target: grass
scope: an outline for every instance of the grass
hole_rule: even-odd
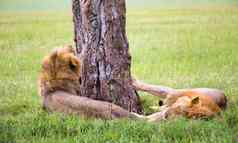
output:
[[[40,99],[37,95],[37,87],[36,83],[41,61],[44,56],[56,46],[72,43],[73,35],[72,19],[69,12],[41,12],[43,11],[23,12],[9,11],[0,13],[0,132],[0,143],[51,142],[63,143],[66,142],[91,142],[100,143],[104,142],[109,143],[119,142],[123,143],[134,142],[140,143],[149,142],[155,143],[174,142],[182,142],[186,143],[191,142],[212,142],[217,143],[238,142],[238,71],[238,47],[238,7],[234,6],[218,7],[195,8],[189,9],[137,10],[129,9],[127,17],[127,33],[130,44],[130,50],[133,58],[132,71],[136,77],[150,83],[165,85],[177,88],[200,87],[213,87],[223,89],[227,94],[229,101],[229,106],[227,110],[218,117],[208,120],[194,120],[180,119],[159,123],[161,124],[151,124],[140,121],[119,120],[113,121],[92,120],[88,121],[72,116],[65,116],[58,114],[48,114],[41,110],[41,106]],[[140,93],[145,102],[146,112],[150,112],[148,106],[156,103],[158,99],[156,99],[146,94]]]
[[[197,1],[191,0],[126,0],[128,9],[135,8],[145,8],[149,9],[154,8],[188,8],[192,7],[211,6],[217,5],[222,6],[231,5],[236,6],[238,5],[238,1],[236,0],[195,0]],[[0,3],[0,11],[28,11],[26,12],[36,11],[51,10],[56,11],[70,9],[71,4],[71,0],[49,0],[45,1],[37,0],[1,0]]]

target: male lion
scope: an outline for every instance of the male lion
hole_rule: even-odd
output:
[[[65,46],[67,47],[57,49],[48,56],[44,58],[42,65],[42,69],[39,78],[39,90],[40,94],[43,98],[43,106],[45,110],[64,113],[69,114],[75,114],[83,117],[90,118],[112,119],[119,118],[135,118],[137,114],[133,114],[122,108],[114,104],[107,102],[95,100],[85,97],[81,97],[79,92],[80,88],[80,61],[75,55],[73,48],[70,46]]]

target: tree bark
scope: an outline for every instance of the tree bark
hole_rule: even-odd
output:
[[[130,73],[131,61],[131,56],[129,55],[128,42],[125,28],[126,20],[125,16],[126,12],[125,4],[125,0],[72,0],[73,17],[75,34],[75,42],[78,54],[82,62],[81,79],[81,95],[94,99],[106,101],[116,104],[131,112],[142,113],[142,108],[138,94],[132,85],[131,72]]]

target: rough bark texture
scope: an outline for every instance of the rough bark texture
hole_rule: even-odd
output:
[[[116,104],[132,112],[142,113],[142,109],[137,92],[135,90],[132,85],[131,72],[130,74],[131,58],[128,49],[128,43],[125,28],[126,21],[125,16],[126,12],[125,5],[125,0],[72,0],[75,31],[75,41],[78,54],[82,61],[81,84],[81,95],[98,100],[108,101]]]

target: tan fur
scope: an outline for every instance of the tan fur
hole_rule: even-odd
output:
[[[126,110],[114,104],[106,102],[90,99],[86,97],[81,97],[79,92],[80,88],[80,60],[75,56],[73,48],[70,46],[66,46],[66,47],[58,49],[54,51],[48,56],[44,58],[42,65],[42,69],[39,78],[39,88],[40,94],[43,99],[43,106],[46,110],[54,112],[59,112],[67,114],[75,114],[87,118],[115,119],[116,118],[135,118],[137,114],[132,114]]]
[[[40,95],[45,96],[52,92],[54,92],[58,90],[62,90],[73,94],[78,94],[80,89],[80,62],[74,54],[74,49],[70,46],[65,46],[67,47],[57,49],[53,51],[50,55],[45,57],[42,64],[42,69],[39,78],[39,87]]]
[[[145,119],[151,122],[156,122],[165,119],[180,116],[191,118],[208,117],[213,116],[221,110],[214,101],[212,97],[207,96],[206,94],[208,90],[205,92],[199,92],[202,90],[196,90],[192,91],[188,90],[181,90],[178,92],[172,92],[175,90],[168,88],[162,88],[165,89],[161,92],[160,88],[154,86],[148,90],[147,86],[144,87],[145,91],[151,91],[151,89],[157,89],[152,93],[157,93],[165,95],[165,105],[162,107],[160,112],[150,115],[146,117],[142,115],[138,115],[134,113],[131,113],[116,105],[108,102],[101,101],[95,100],[85,97],[80,96],[80,61],[75,55],[73,48],[70,46],[66,46],[66,47],[58,49],[54,51],[48,56],[44,58],[42,65],[42,69],[39,78],[39,92],[43,99],[43,107],[47,110],[53,112],[58,112],[68,114],[75,114],[87,118],[115,119],[118,118],[128,118]],[[170,94],[167,94],[167,90],[171,91]],[[210,94],[215,92],[209,93]]]
[[[181,116],[189,118],[197,118],[210,117],[214,116],[221,111],[220,107],[216,104],[210,96],[205,95],[201,94],[197,94],[196,92],[184,92],[183,94],[175,95],[168,95],[166,99],[165,100],[165,105],[162,106],[160,112],[153,114],[147,117],[148,120],[152,122],[156,122],[160,121],[164,119],[173,118],[179,116]]]
[[[192,89],[180,89],[176,90],[179,91],[177,92],[183,95],[183,94],[187,95],[185,94],[191,93],[196,94],[200,94],[208,96],[222,109],[225,109],[227,105],[227,99],[223,91],[218,89],[208,88],[196,88]]]
[[[154,85],[146,83],[143,82],[135,79],[133,79],[133,86],[138,90],[140,90],[162,98],[167,98],[167,96],[172,95],[181,96],[187,93],[201,94],[204,95],[209,96],[220,108],[225,109],[227,105],[227,99],[223,91],[218,89],[208,88],[202,88],[184,89],[176,89],[168,87],[158,85]]]

